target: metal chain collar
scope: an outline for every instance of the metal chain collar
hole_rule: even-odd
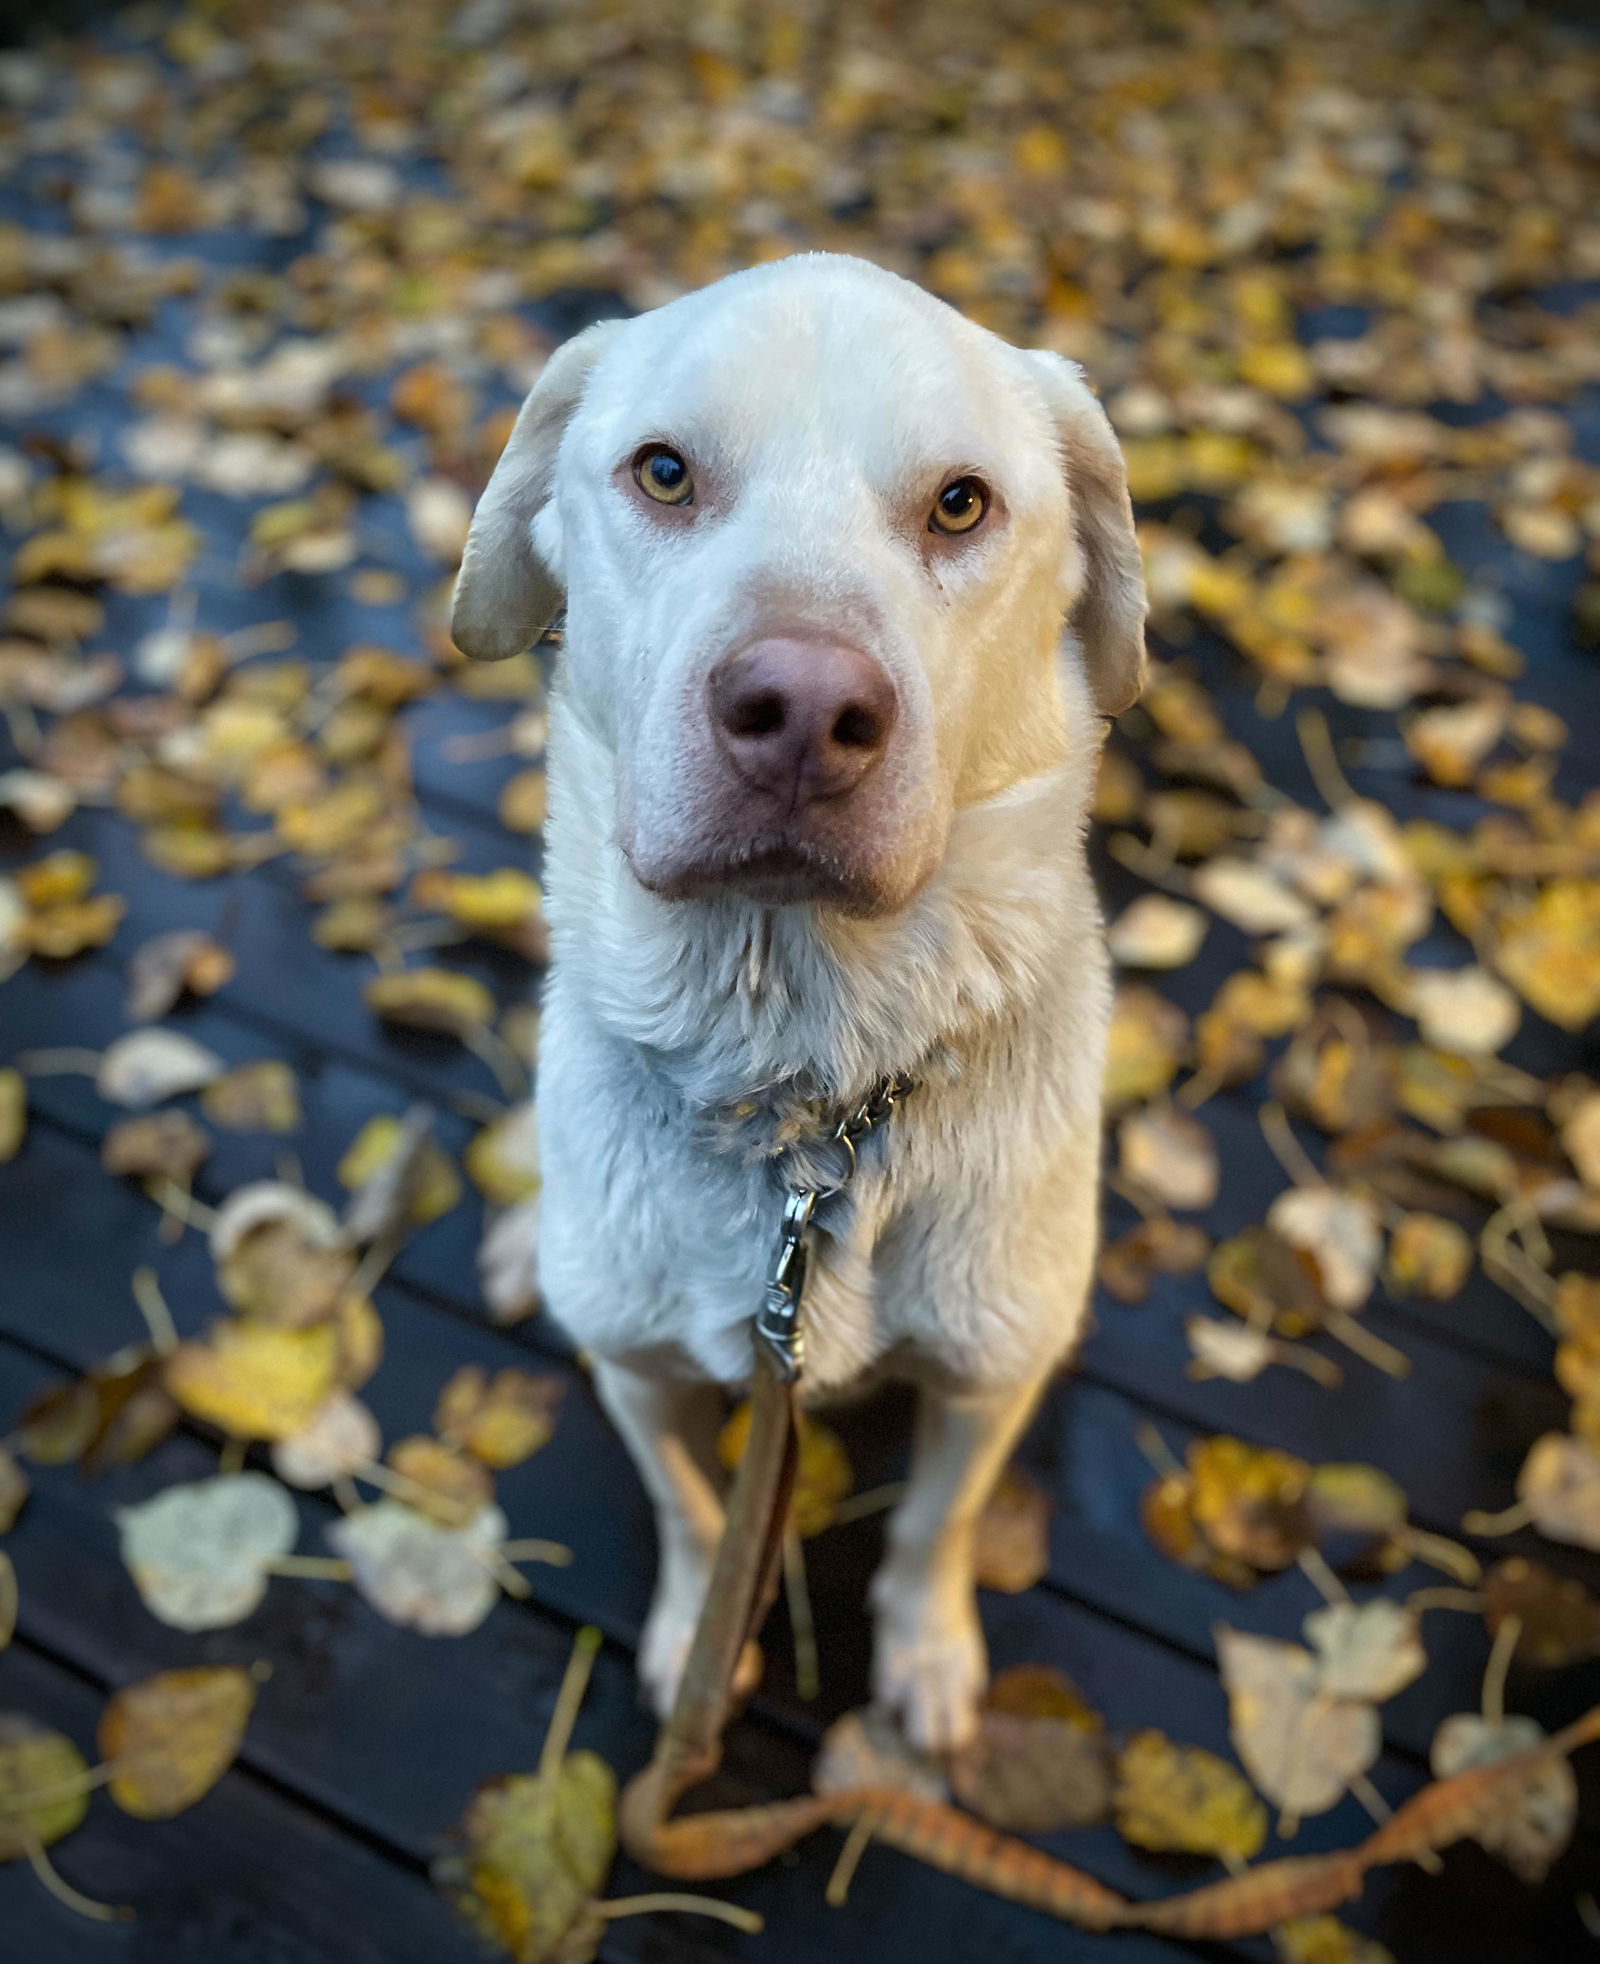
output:
[[[767,1280],[764,1302],[754,1321],[755,1336],[766,1348],[784,1384],[793,1384],[800,1378],[804,1362],[803,1298],[810,1261],[814,1214],[818,1204],[845,1190],[858,1172],[857,1143],[891,1118],[900,1100],[914,1087],[913,1079],[903,1076],[888,1076],[879,1080],[861,1103],[842,1118],[831,1136],[845,1151],[838,1179],[829,1186],[789,1183],[780,1223],[779,1242]]]

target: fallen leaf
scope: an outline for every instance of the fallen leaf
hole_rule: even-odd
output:
[[[1427,1664],[1415,1613],[1385,1597],[1377,1597],[1359,1605],[1347,1602],[1333,1603],[1308,1615],[1303,1626],[1306,1638],[1317,1659],[1319,1688],[1337,1697],[1383,1703],[1420,1677]]]
[[[1272,1933],[1275,1955],[1279,1964],[1397,1964],[1393,1954],[1381,1943],[1354,1930],[1331,1915],[1316,1915],[1290,1919],[1278,1925]]]
[[[1020,1833],[1044,1833],[1096,1824],[1108,1816],[1111,1799],[1111,1759],[1102,1738],[1062,1719],[1019,1715],[986,1707],[980,1711],[973,1739],[951,1757],[950,1780],[957,1799],[982,1819],[1003,1830]]]
[[[26,1082],[21,1073],[13,1068],[0,1068],[0,1165],[14,1158],[21,1147],[27,1127],[27,1101]]]
[[[984,1702],[986,1708],[1024,1718],[1046,1717],[1056,1719],[1090,1733],[1099,1734],[1105,1730],[1103,1717],[1089,1706],[1071,1680],[1054,1666],[1033,1664],[1009,1666],[992,1676]]]
[[[1600,1453],[1576,1438],[1551,1432],[1541,1437],[1530,1450],[1519,1473],[1516,1489],[1518,1497],[1530,1510],[1536,1527],[1549,1538],[1600,1551]]]
[[[107,1132],[100,1147],[102,1164],[115,1175],[141,1178],[162,1177],[186,1188],[212,1148],[212,1138],[185,1110],[173,1109],[120,1121]]]
[[[1022,1469],[1012,1464],[1002,1472],[974,1528],[975,1575],[979,1586],[1015,1595],[1033,1587],[1047,1571],[1049,1563],[1049,1523],[1053,1505],[1048,1490]]]
[[[1202,1210],[1212,1205],[1219,1189],[1220,1167],[1213,1137],[1200,1120],[1167,1103],[1131,1113],[1120,1119],[1117,1131],[1122,1173],[1169,1207],[1184,1210]]]
[[[507,1535],[506,1518],[496,1506],[486,1506],[464,1526],[444,1527],[401,1501],[386,1498],[342,1518],[326,1530],[328,1542],[351,1563],[355,1585],[366,1600],[388,1620],[431,1636],[463,1635],[479,1627],[497,1601],[501,1590],[484,1556]]]
[[[137,1030],[115,1041],[102,1055],[96,1077],[96,1088],[107,1101],[134,1108],[153,1105],[171,1097],[198,1090],[223,1074],[222,1059],[181,1033],[158,1028]]]
[[[523,1104],[479,1131],[466,1149],[462,1161],[469,1176],[492,1206],[513,1207],[536,1196],[541,1186],[537,1134],[532,1104]]]
[[[1498,1796],[1495,1807],[1474,1830],[1474,1836],[1487,1851],[1502,1858],[1529,1887],[1538,1887],[1572,1838],[1578,1807],[1577,1782],[1567,1758],[1557,1757],[1540,1766],[1530,1778]],[[1509,1715],[1493,1726],[1477,1713],[1457,1713],[1440,1722],[1430,1749],[1430,1764],[1435,1777],[1446,1778],[1474,1767],[1489,1765],[1544,1742],[1545,1731],[1531,1718]]]
[[[1424,1212],[1405,1213],[1392,1227],[1385,1271],[1386,1286],[1395,1294],[1421,1296],[1434,1301],[1447,1301],[1458,1294],[1471,1271],[1475,1256],[1474,1243],[1459,1224],[1442,1216]]]
[[[1413,969],[1406,991],[1406,1007],[1417,1022],[1423,1041],[1444,1052],[1468,1056],[1495,1055],[1514,1035],[1520,1022],[1521,1010],[1512,992],[1484,969],[1475,965],[1459,969]]]
[[[378,976],[365,985],[363,995],[368,1007],[385,1020],[408,1027],[462,1038],[491,1023],[496,1009],[492,995],[476,978],[454,971],[435,968],[422,968]]]
[[[227,1627],[247,1617],[263,1599],[269,1582],[264,1563],[290,1552],[299,1531],[294,1504],[281,1486],[264,1474],[244,1472],[166,1488],[144,1503],[115,1511],[124,1561],[148,1610],[173,1628],[194,1631]]]
[[[434,1427],[442,1438],[461,1447],[489,1467],[499,1471],[518,1465],[542,1448],[552,1436],[566,1385],[555,1374],[534,1374],[516,1367],[504,1367],[491,1378],[483,1366],[469,1363],[456,1371],[442,1390],[434,1414]]]
[[[821,1795],[885,1785],[936,1802],[949,1798],[949,1782],[940,1766],[911,1747],[893,1718],[876,1706],[844,1714],[825,1731],[812,1771],[812,1788]]]
[[[1205,1855],[1246,1862],[1259,1853],[1267,1833],[1266,1809],[1234,1766],[1199,1747],[1176,1745],[1157,1730],[1137,1732],[1118,1754],[1113,1802],[1116,1828],[1126,1841],[1154,1852]]]
[[[1192,888],[1197,898],[1242,931],[1255,936],[1288,932],[1309,926],[1315,918],[1313,910],[1303,898],[1276,878],[1267,867],[1243,858],[1224,856],[1206,862],[1192,875]]]
[[[165,1386],[187,1413],[240,1439],[281,1440],[302,1430],[333,1390],[340,1360],[339,1334],[329,1321],[306,1327],[284,1327],[254,1320],[224,1319],[214,1323],[205,1341],[183,1341],[167,1357],[164,1376]]]
[[[52,1731],[24,1714],[0,1711],[0,1863],[25,1857],[31,1847],[51,1845],[73,1831],[83,1820],[89,1805],[88,1764],[76,1746],[64,1735]],[[40,1803],[31,1799],[36,1793],[55,1796]]]
[[[30,1482],[27,1474],[8,1447],[0,1443],[0,1534],[8,1533],[15,1523],[30,1492]]]
[[[1192,1442],[1186,1453],[1194,1521],[1213,1548],[1258,1570],[1271,1571],[1290,1566],[1312,1537],[1305,1498],[1310,1472],[1307,1462],[1279,1451],[1255,1447],[1225,1434]]]
[[[453,1163],[429,1135],[433,1114],[428,1106],[414,1106],[403,1119],[384,1113],[371,1118],[352,1142],[338,1164],[337,1177],[352,1194],[344,1222],[346,1235],[358,1245],[385,1238],[409,1226],[421,1226],[449,1212],[461,1199],[462,1185]]]
[[[1221,1672],[1230,1707],[1230,1738],[1259,1792],[1293,1817],[1315,1815],[1335,1806],[1353,1780],[1373,1766],[1381,1746],[1381,1731],[1376,1711],[1371,1705],[1331,1696],[1322,1688],[1316,1658],[1299,1646],[1218,1626],[1215,1633]]]
[[[1183,1011],[1144,983],[1123,983],[1115,993],[1103,1094],[1108,1112],[1157,1096],[1167,1087],[1178,1069],[1188,1038],[1188,1020]]]
[[[1294,1247],[1304,1251],[1315,1263],[1323,1294],[1335,1308],[1349,1311],[1361,1308],[1371,1294],[1383,1249],[1378,1205],[1368,1196],[1325,1185],[1296,1187],[1278,1196],[1267,1213],[1267,1226]]]
[[[263,1059],[235,1067],[203,1088],[200,1095],[202,1112],[215,1124],[231,1130],[285,1133],[296,1130],[301,1120],[296,1079],[289,1065],[273,1059]]]
[[[799,1424],[799,1454],[790,1512],[790,1526],[803,1538],[810,1538],[830,1525],[837,1505],[851,1493],[855,1479],[844,1447],[835,1432],[808,1413],[801,1413]],[[737,1406],[717,1436],[718,1460],[730,1471],[735,1470],[748,1444],[751,1419],[751,1403],[747,1400]]]
[[[1162,970],[1180,968],[1193,960],[1205,939],[1208,923],[1202,910],[1157,893],[1139,895],[1107,929],[1108,944],[1113,960],[1123,967]]]
[[[100,1719],[98,1742],[101,1758],[114,1764],[108,1790],[113,1801],[127,1813],[142,1820],[169,1819],[204,1797],[232,1764],[239,1751],[257,1694],[249,1671],[232,1666],[201,1666],[163,1672],[120,1690],[109,1699]]]
[[[130,1022],[150,1023],[169,1013],[186,990],[197,996],[211,996],[231,978],[236,967],[232,955],[209,936],[200,930],[175,930],[142,944],[129,962],[129,986],[126,1010]]]
[[[383,1451],[379,1425],[366,1405],[342,1389],[325,1398],[298,1429],[274,1441],[271,1450],[272,1467],[282,1481],[303,1490],[319,1490],[374,1463]]]
[[[1548,1669],[1562,1668],[1600,1654],[1600,1604],[1578,1580],[1560,1576],[1542,1564],[1520,1557],[1511,1557],[1489,1568],[1481,1584],[1485,1600],[1484,1619],[1491,1636],[1497,1636],[1504,1622],[1514,1616],[1520,1624],[1514,1653],[1518,1661]]]
[[[456,1831],[457,1848],[436,1866],[436,1879],[457,1909],[483,1937],[510,1953],[516,1964],[585,1964],[597,1947],[605,1925],[591,1926],[591,1905],[603,1887],[615,1854],[616,1779],[604,1761],[590,1751],[567,1753],[551,1771],[492,1780],[477,1789]]]

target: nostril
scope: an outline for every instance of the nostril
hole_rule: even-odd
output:
[[[732,705],[724,717],[724,727],[734,737],[759,737],[775,734],[783,728],[786,717],[785,697],[775,691],[765,691],[745,698]]]
[[[852,702],[845,706],[836,718],[830,733],[832,742],[842,747],[862,749],[875,749],[882,743],[883,721],[879,714],[867,705]]]

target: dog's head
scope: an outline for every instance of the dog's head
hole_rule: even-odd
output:
[[[566,605],[566,685],[574,708],[617,758],[616,837],[635,877],[674,899],[731,890],[770,905],[817,901],[865,914],[901,908],[940,863],[953,811],[1055,765],[1086,720],[1126,708],[1141,688],[1145,598],[1122,460],[1107,417],[1070,361],[1015,349],[902,279],[856,259],[810,254],[739,274],[636,319],[593,326],[555,353],[527,399],[473,522],[456,590],[453,637],[467,655],[494,660],[522,650]]]

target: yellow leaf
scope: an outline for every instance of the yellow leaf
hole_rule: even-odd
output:
[[[1260,1852],[1267,1832],[1267,1812],[1239,1770],[1199,1747],[1177,1745],[1157,1730],[1145,1730],[1130,1739],[1119,1757],[1113,1803],[1118,1831],[1136,1846],[1160,1853],[1207,1855],[1248,1861]]]
[[[491,1380],[482,1365],[471,1364],[461,1367],[443,1387],[434,1415],[434,1426],[442,1437],[460,1446],[488,1466],[499,1471],[517,1465],[539,1450],[551,1437],[564,1390],[563,1380],[553,1374],[537,1375],[512,1366],[501,1369]]]
[[[88,1809],[88,1785],[76,1791],[73,1783],[87,1780],[88,1764],[73,1742],[20,1713],[0,1712],[0,1863],[25,1856],[32,1845],[52,1845],[78,1826]],[[39,1803],[30,1799],[36,1793],[55,1796]]]
[[[166,1359],[165,1382],[172,1395],[194,1417],[243,1439],[281,1439],[301,1430],[333,1388],[340,1359],[339,1331],[327,1321],[304,1329],[282,1328],[258,1321],[223,1320],[215,1324],[206,1342],[182,1342]]]

